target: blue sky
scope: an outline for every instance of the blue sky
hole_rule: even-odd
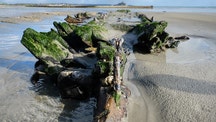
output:
[[[0,2],[7,3],[61,3],[84,4],[115,4],[123,1],[129,5],[145,5],[162,6],[216,6],[216,0],[0,0]]]

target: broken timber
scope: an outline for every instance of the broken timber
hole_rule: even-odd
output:
[[[112,45],[115,47],[115,54],[113,62],[113,68],[114,66],[113,73],[113,79],[111,88],[107,88],[101,87],[97,106],[98,108],[95,118],[95,121],[101,122],[120,121],[126,117],[127,115],[127,108],[126,110],[127,104],[127,96],[129,91],[124,85],[123,87],[121,72],[121,68],[123,60],[123,56],[122,56],[124,52],[122,46],[124,39],[115,38],[111,40]]]

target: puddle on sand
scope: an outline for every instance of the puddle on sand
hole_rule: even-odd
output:
[[[210,60],[214,58],[216,55],[216,51],[215,44],[211,44],[210,40],[206,38],[190,37],[190,40],[186,41],[184,41],[180,42],[179,46],[175,49],[168,49],[166,52],[166,63],[182,63],[180,64],[188,63],[192,63],[206,60]]]
[[[140,22],[140,19],[138,18],[124,18],[123,21],[125,22],[129,22],[133,23]]]
[[[181,41],[178,47],[174,49],[168,49],[164,52],[153,54],[145,54],[135,53],[136,59],[140,61],[144,61],[158,63],[175,63],[182,64],[199,62],[203,61],[207,61],[216,60],[216,47],[215,43],[211,42],[214,40],[207,39],[209,38],[192,36],[191,35],[190,40],[185,41]]]

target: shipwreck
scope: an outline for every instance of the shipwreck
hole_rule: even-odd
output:
[[[128,102],[127,99],[130,95],[130,90],[124,84],[123,78],[124,66],[127,61],[127,57],[130,53],[123,45],[124,41],[128,41],[123,38],[114,38],[108,41],[103,35],[107,30],[106,26],[113,27],[106,23],[106,18],[101,19],[100,14],[92,15],[86,12],[84,13],[79,13],[73,17],[67,15],[66,22],[53,22],[53,24],[56,29],[52,29],[48,32],[38,32],[28,27],[24,32],[21,42],[38,60],[35,64],[35,73],[33,74],[31,79],[32,83],[37,84],[37,81],[41,78],[48,77],[56,86],[61,94],[61,98],[65,99],[69,98],[81,100],[85,99],[93,95],[97,100],[97,106],[94,115],[94,121],[121,121],[121,119],[127,116],[127,106]],[[174,48],[178,46],[179,41],[169,35],[165,30],[167,26],[167,22],[163,21],[154,21],[153,18],[150,19],[143,14],[137,14],[137,18],[141,18],[139,24],[128,25],[116,24],[115,29],[122,29],[126,32],[135,34],[139,42],[133,47],[143,53],[158,53],[168,48]],[[92,20],[85,22],[85,20],[92,19]]]

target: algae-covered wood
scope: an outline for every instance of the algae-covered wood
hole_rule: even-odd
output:
[[[34,30],[30,28],[27,28],[24,32],[21,42],[37,59],[41,60],[46,62],[48,58],[49,59],[50,59],[54,62],[59,62],[64,59],[72,56],[71,52],[67,49],[68,45],[67,44],[58,34],[53,31],[46,33],[41,33]]]
[[[134,30],[138,35],[138,44],[134,46],[137,47],[138,47],[139,50],[144,53],[151,53],[160,52],[166,48],[177,47],[178,43],[177,41],[173,40],[165,30],[168,24],[166,21],[153,21],[153,18],[150,19],[148,18],[144,15],[139,15],[141,20],[141,23],[135,26]],[[171,45],[173,46],[168,46]]]
[[[104,23],[98,23],[94,21],[91,21],[87,23],[82,25],[77,25],[64,22],[55,22],[53,23],[55,27],[56,27],[59,34],[61,36],[66,40],[71,47],[77,49],[75,48],[84,47],[89,47],[96,46],[98,40],[103,40],[105,39],[101,33],[107,30],[105,28],[103,24]]]

